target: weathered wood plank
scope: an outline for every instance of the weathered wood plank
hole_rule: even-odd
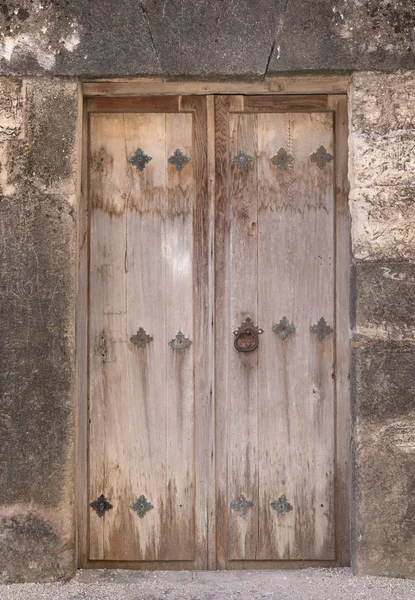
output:
[[[344,94],[348,89],[351,79],[350,75],[314,75],[300,76],[276,77],[270,77],[261,82],[242,82],[238,81],[216,82],[181,81],[158,78],[141,78],[122,80],[83,81],[83,91],[85,96],[123,96],[169,95],[186,94],[198,95],[219,94],[303,94]]]
[[[113,485],[118,501],[114,509],[114,524],[106,530],[106,558],[122,560],[155,560],[160,558],[163,527],[161,509],[165,498],[164,491],[165,447],[162,442],[166,424],[165,370],[166,344],[163,325],[164,313],[164,266],[161,256],[163,245],[163,222],[166,201],[165,160],[165,114],[151,114],[123,114],[123,127],[119,134],[124,141],[126,161],[140,148],[153,158],[141,172],[133,165],[126,162],[128,182],[126,235],[124,241],[125,298],[126,312],[124,338],[127,349],[124,369],[127,391],[125,397],[114,395],[111,401],[115,404],[114,419],[108,432],[107,452],[108,460],[114,464]],[[154,507],[141,519],[130,507],[143,494]],[[141,327],[154,339],[142,350],[130,341]]]
[[[300,111],[327,110],[328,95],[279,96],[272,95],[272,96],[262,95],[264,96],[246,96],[244,102],[245,112],[270,112],[274,113],[278,111],[284,112],[291,111]]]
[[[167,163],[167,196],[164,244],[165,279],[165,305],[164,318],[167,341],[173,340],[179,332],[192,341],[192,345],[181,354],[169,346],[167,356],[166,387],[167,402],[166,407],[167,426],[166,437],[166,498],[164,519],[165,523],[163,558],[192,560],[195,556],[194,533],[194,335],[193,259],[194,255],[193,224],[194,191],[192,133],[192,114],[167,114],[166,119],[166,157],[171,157],[178,148],[191,161],[179,172],[173,164]]]
[[[126,303],[125,298],[126,275],[124,270],[126,229],[126,201],[129,191],[124,139],[122,115],[91,115],[91,144],[90,167],[91,201],[90,239],[89,354],[90,367],[89,398],[89,501],[95,500],[102,492],[114,506],[119,500],[114,489],[112,477],[117,463],[108,461],[108,428],[113,432],[119,424],[115,401],[120,398],[125,400],[128,396],[124,367],[127,357],[127,347],[125,336]],[[104,534],[106,526],[110,527],[116,517],[116,511],[110,511],[100,519],[95,512],[90,512],[90,559],[106,559]]]
[[[228,376],[230,369],[230,353],[233,342],[232,337],[233,324],[229,318],[230,289],[228,284],[230,273],[230,255],[229,234],[231,219],[229,200],[229,183],[230,163],[228,121],[228,111],[243,111],[243,96],[220,96],[215,99],[215,125],[216,167],[215,180],[216,200],[215,223],[215,384],[216,411],[215,424],[216,464],[216,489],[217,567],[222,569],[227,567],[228,523],[229,511],[227,478],[228,474],[227,462],[228,452],[228,421],[227,400],[229,391]]]
[[[213,99],[209,99],[211,106],[208,114],[207,98],[198,96],[186,96],[180,98],[180,110],[191,111],[193,118],[193,131],[192,164],[194,180],[193,226],[194,238],[193,270],[194,326],[193,346],[194,358],[195,404],[195,489],[195,543],[198,550],[196,560],[197,568],[215,567],[215,492],[214,419],[215,411],[213,393],[213,313],[214,291],[213,252],[214,226],[214,192],[211,181],[214,156],[214,135],[208,140],[207,127],[214,116],[212,111]]]
[[[254,506],[245,517],[241,517],[234,509],[229,511],[229,526],[228,555],[229,559],[256,559],[258,550],[258,411],[257,352],[247,353],[238,352],[231,344],[229,360],[227,409],[228,429],[228,511],[242,493]],[[253,158],[253,162],[243,170],[232,164],[230,171],[230,186],[229,199],[231,216],[229,277],[230,295],[229,303],[231,330],[224,332],[232,338],[232,331],[237,329],[248,315],[258,326],[257,301],[258,267],[257,238],[257,119],[256,115],[236,115],[230,115],[229,126],[229,147],[230,157],[234,157],[242,149]]]
[[[260,160],[259,195],[262,200],[259,217],[259,318],[266,322],[267,334],[259,350],[260,413],[260,429],[263,434],[260,459],[260,496],[264,512],[260,520],[261,558],[318,559],[335,559],[333,502],[334,496],[334,444],[333,335],[319,343],[309,329],[322,315],[333,328],[334,320],[334,214],[332,162],[320,170],[309,156],[322,144],[333,154],[331,113],[291,114],[281,115],[259,115],[259,146]],[[285,316],[297,329],[284,341],[270,329]],[[270,508],[270,502],[286,495],[294,510],[279,518]],[[283,147],[293,158],[293,162],[283,171],[269,160]]]
[[[347,110],[347,98],[343,96],[329,96],[329,107],[334,111],[335,143],[335,165],[336,243],[336,400],[336,490],[337,554],[340,565],[348,565],[350,558],[350,497],[351,483],[350,479],[351,431],[350,390],[350,329],[349,325],[350,295],[351,230],[348,203],[349,188],[347,174],[348,155],[347,148],[348,131]]]

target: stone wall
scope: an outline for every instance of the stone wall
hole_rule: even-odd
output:
[[[0,6],[0,72],[18,75],[46,75],[104,77],[158,75],[175,77],[218,78],[261,78],[268,74],[303,72],[374,70],[396,71],[415,67],[415,4],[412,0],[263,0],[107,0],[8,0]]]
[[[40,581],[70,576],[75,570],[75,335],[77,194],[80,178],[78,154],[81,121],[77,77],[161,76],[175,78],[261,80],[268,74],[355,72],[350,93],[350,164],[354,298],[353,333],[354,493],[352,550],[355,572],[415,577],[415,309],[415,5],[413,0],[194,0],[9,0],[0,4],[0,215],[2,255],[0,290],[1,311],[0,506],[0,581]]]
[[[76,288],[77,216],[79,97],[77,82],[43,78],[22,80],[2,78],[0,82],[0,240],[2,256],[0,279],[1,327],[0,362],[1,366],[0,457],[0,581],[34,581],[61,578],[75,572],[74,474],[75,470],[75,342],[74,337]]]
[[[354,437],[354,470],[353,489],[354,497],[352,551],[354,568],[359,573],[415,577],[415,177],[415,72],[397,74],[361,73],[353,76],[349,108],[350,125],[349,152],[350,199],[354,264],[355,322],[353,348],[353,404],[355,424]]]

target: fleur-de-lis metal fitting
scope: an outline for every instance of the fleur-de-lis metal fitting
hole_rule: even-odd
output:
[[[270,159],[273,164],[275,165],[282,171],[286,170],[287,168],[294,160],[293,156],[287,153],[285,149],[281,147],[278,151],[276,155],[275,155]]]
[[[152,504],[148,501],[144,495],[141,495],[136,501],[130,504],[130,508],[134,510],[140,518],[143,518],[146,514],[149,511],[154,508]]]
[[[323,145],[320,145],[320,146],[314,153],[310,155],[310,158],[312,162],[316,163],[319,168],[322,169],[326,166],[326,164],[333,160],[333,156],[329,153],[327,151]]]
[[[101,494],[97,499],[90,503],[90,507],[95,511],[100,518],[104,516],[105,512],[106,512],[113,508],[113,505],[109,502],[108,501],[104,495],[105,494]]]
[[[139,171],[143,171],[147,164],[152,160],[151,156],[145,154],[141,148],[138,148],[135,152],[128,160],[128,162],[136,167]]]
[[[134,344],[140,349],[144,350],[146,347],[146,345],[153,341],[153,337],[147,334],[145,330],[141,327],[140,327],[136,334],[131,337],[130,341]]]
[[[287,512],[289,512],[293,510],[293,506],[288,502],[286,497],[287,496],[283,495],[276,500],[270,503],[270,505],[275,512],[276,512],[278,517],[280,517],[284,516]]]
[[[333,329],[328,325],[323,317],[321,317],[316,325],[314,325],[310,326],[310,331],[315,334],[316,334],[317,338],[320,342],[323,341],[326,336],[330,335],[333,331]]]
[[[180,149],[176,149],[172,156],[168,158],[168,162],[173,165],[176,169],[177,171],[181,171],[187,163],[189,163],[191,159],[183,154],[181,150]]]
[[[241,170],[246,170],[249,165],[254,161],[254,157],[253,157],[247,153],[244,149],[240,149],[238,153],[231,159],[231,162],[235,165]]]
[[[188,338],[186,338],[184,334],[179,330],[175,337],[169,342],[169,346],[179,354],[182,355],[190,346],[193,342]]]
[[[235,511],[242,517],[244,518],[252,507],[255,505],[252,501],[247,500],[243,494],[242,494],[231,504],[231,508]]]
[[[290,323],[288,319],[284,316],[279,322],[272,327],[272,330],[275,332],[284,340],[291,334],[295,333],[296,330],[294,325]]]

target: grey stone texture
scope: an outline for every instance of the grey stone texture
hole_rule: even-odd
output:
[[[0,472],[0,578],[4,581],[43,581],[71,575],[75,568],[74,488],[75,452],[75,350],[76,242],[77,238],[76,195],[78,176],[78,87],[76,81],[0,79],[0,213],[1,233],[0,240],[2,256],[0,282],[1,330],[0,361],[1,367]]]
[[[79,571],[71,581],[62,583],[32,584],[34,583],[0,586],[0,596],[2,600],[157,600],[164,598],[171,600],[256,600],[266,598],[273,600],[413,600],[415,593],[415,581],[377,577],[354,577],[349,568],[330,569],[326,568],[312,569],[308,568],[299,570],[227,571],[212,572],[166,571],[159,572],[118,570],[97,570]]]
[[[414,230],[415,185],[413,177],[415,153],[415,128],[414,124],[415,72],[405,72],[396,74],[362,73],[353,75],[349,104],[350,127],[349,150],[350,203],[352,216],[354,312],[353,371],[353,396],[354,440],[352,549],[353,567],[358,574],[377,574],[415,578],[415,270]]]
[[[9,0],[2,4],[0,12],[0,73],[20,75],[47,74],[90,77],[154,75],[207,78],[240,77],[260,79],[266,74],[364,70],[385,70],[410,69],[415,67],[415,6],[412,0],[282,0],[120,0]]]

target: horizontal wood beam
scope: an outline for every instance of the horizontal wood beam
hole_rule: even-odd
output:
[[[249,82],[237,81],[219,82],[181,81],[158,78],[114,79],[87,81],[82,82],[84,96],[134,96],[157,95],[188,95],[235,94],[333,94],[342,94],[347,93],[351,77],[347,75],[338,76],[330,75],[328,76],[299,76],[268,78],[261,82]]]

